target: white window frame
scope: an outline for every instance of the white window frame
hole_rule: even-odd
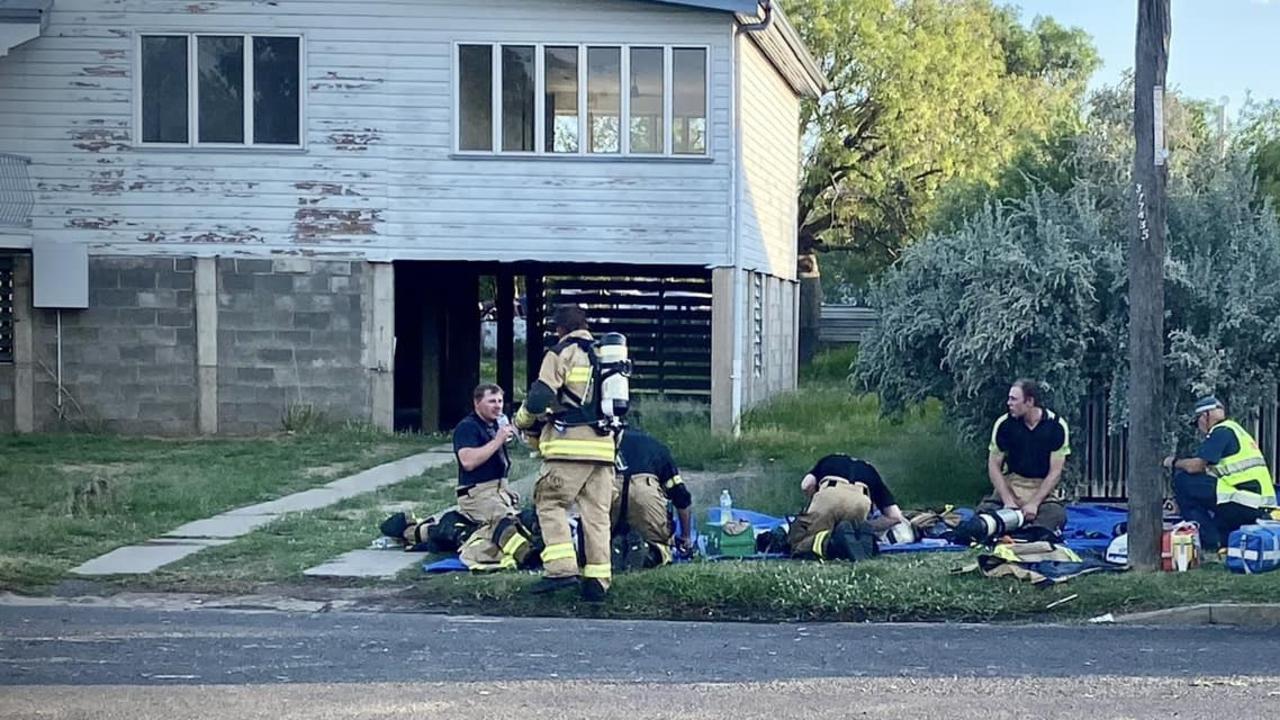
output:
[[[536,42],[484,40],[460,40],[453,43],[450,62],[452,114],[452,150],[455,155],[465,157],[600,159],[634,158],[641,159],[709,160],[713,157],[712,52],[710,45],[678,43]],[[632,153],[630,145],[630,55],[632,48],[662,48],[664,61],[663,96],[664,130],[663,152]],[[578,51],[578,116],[579,138],[577,153],[547,152],[545,140],[545,51],[546,47],[576,47]],[[535,106],[534,151],[502,151],[502,83],[501,50],[503,46],[535,47]],[[590,152],[588,127],[587,48],[618,48],[621,54],[619,152]],[[673,53],[674,49],[697,49],[705,52],[704,82],[707,129],[706,147],[704,153],[675,153],[673,117]],[[493,150],[463,150],[460,146],[462,111],[460,103],[460,47],[489,45],[492,53],[491,142]]]
[[[174,30],[135,31],[133,40],[134,60],[132,145],[141,149],[159,148],[273,151],[278,150],[302,150],[306,148],[308,77],[306,62],[306,37],[300,33],[256,32],[203,30],[198,32]],[[198,38],[238,36],[243,38],[244,68],[244,83],[242,121],[244,142],[239,143],[199,142],[198,87]],[[253,113],[254,91],[253,42],[254,38],[286,38],[298,40],[298,72],[299,94],[298,140],[297,144],[253,143],[254,121]],[[148,142],[143,140],[142,42],[144,37],[185,37],[187,41],[187,76],[188,140],[182,143]]]

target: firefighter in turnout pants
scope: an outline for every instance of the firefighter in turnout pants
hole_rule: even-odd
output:
[[[542,424],[537,443],[544,462],[534,489],[534,501],[545,544],[542,554],[545,575],[530,590],[541,594],[579,585],[582,598],[590,602],[603,602],[611,581],[610,509],[615,477],[615,436],[581,422],[596,403],[597,387],[593,387],[593,337],[589,331],[583,309],[573,306],[558,306],[552,316],[558,341],[545,355],[538,374],[513,422],[520,430],[529,431]],[[574,501],[578,504],[585,559],[579,584],[579,568],[568,519],[568,508]]]

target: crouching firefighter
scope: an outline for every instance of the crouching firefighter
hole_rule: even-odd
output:
[[[894,497],[874,466],[867,462],[847,455],[836,454],[824,457],[802,479],[801,488],[810,499],[805,509],[789,526],[787,544],[793,557],[829,560],[840,559],[854,561],[865,559],[876,552],[874,531],[866,521],[873,505],[889,520],[901,523],[907,522]]]
[[[544,593],[577,586],[586,602],[603,602],[611,582],[610,510],[615,474],[616,449],[615,436],[627,409],[629,368],[624,337],[610,332],[597,344],[589,331],[584,311],[580,307],[561,305],[551,314],[558,342],[545,353],[538,375],[513,421],[520,430],[529,430],[542,420],[537,446],[544,462],[533,493],[545,548],[542,553],[544,577],[530,589],[533,593]],[[584,561],[579,582],[579,566],[569,524],[568,507],[576,502],[579,508]]]
[[[459,423],[453,434],[453,446],[458,469],[457,512],[475,526],[465,538],[458,534],[460,559],[470,570],[479,571],[535,567],[539,561],[539,546],[533,535],[519,520],[519,498],[508,486],[508,475],[511,465],[507,450],[507,442],[514,439],[515,431],[509,424],[500,424],[504,403],[503,390],[496,384],[480,384],[473,393],[474,410]],[[426,535],[433,530],[428,523],[410,524],[406,522],[400,533],[411,548],[434,539]],[[435,538],[434,548],[446,545]]]
[[[689,553],[693,547],[690,509],[692,500],[668,447],[653,437],[636,429],[629,428],[622,431],[618,451],[618,466],[611,511],[615,557],[619,554],[619,544],[626,551],[639,547],[639,558],[627,557],[622,564],[629,569],[657,567],[672,562],[675,551]],[[680,534],[676,538],[668,506],[669,502],[679,516]],[[623,551],[623,557],[633,553]]]

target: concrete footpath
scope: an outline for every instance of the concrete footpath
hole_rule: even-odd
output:
[[[350,551],[317,566],[304,570],[304,575],[315,577],[367,578],[391,579],[407,569],[417,566],[428,557],[425,553],[404,551],[397,547],[382,549],[358,549]],[[532,497],[533,486],[538,476],[536,472],[511,482],[511,488],[524,500]],[[387,507],[388,515],[400,508]],[[371,538],[376,536],[376,531],[371,528]],[[444,512],[447,508],[436,512]]]
[[[269,501],[231,510],[209,518],[185,524],[161,536],[138,545],[123,547],[88,561],[70,571],[74,574],[84,576],[129,575],[146,574],[208,548],[224,545],[290,513],[320,509],[354,496],[374,491],[420,475],[427,470],[454,463],[454,456],[446,449],[436,449],[375,467],[321,486]]]

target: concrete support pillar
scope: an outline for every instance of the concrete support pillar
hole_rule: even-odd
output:
[[[714,268],[712,274],[712,330],[711,353],[711,425],[713,432],[730,434],[736,431],[737,419],[734,414],[734,395],[741,380],[733,375],[734,334],[737,327],[737,310],[734,303],[735,268]]]
[[[195,258],[195,317],[197,361],[198,432],[202,434],[214,434],[218,432],[218,357],[217,338],[218,334],[217,259],[212,257]]]
[[[371,263],[372,273],[372,307],[370,329],[367,335],[366,353],[370,375],[371,399],[371,421],[377,427],[389,431],[394,430],[394,396],[395,284],[394,265],[385,263]]]
[[[33,335],[34,315],[32,289],[32,265],[30,256],[19,256],[14,261],[14,337],[13,341],[14,379],[14,430],[19,433],[29,433],[35,431],[34,410],[34,352]]]

